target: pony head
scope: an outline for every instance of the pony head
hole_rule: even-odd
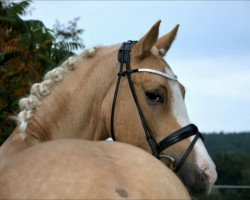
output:
[[[122,77],[119,84],[119,90],[115,96],[116,100],[115,102],[116,110],[114,114],[114,118],[112,122],[114,131],[116,140],[132,144],[151,152],[152,149],[146,139],[145,134],[145,126],[149,126],[157,143],[176,131],[192,123],[188,116],[184,100],[185,98],[185,87],[175,78],[177,77],[164,58],[175,38],[179,27],[178,25],[168,33],[160,38],[158,36],[160,20],[131,48],[130,59],[130,72],[144,70],[144,72],[151,71],[157,72],[156,74],[150,73],[134,73],[130,74],[134,89],[131,89],[130,81]],[[217,177],[215,166],[208,153],[201,139],[191,136],[178,142],[163,150],[160,155],[162,161],[168,166],[175,167],[182,159],[182,157],[188,149],[193,139],[197,140],[184,163],[177,174],[186,186],[190,193],[194,196],[209,192]],[[115,93],[116,84],[114,83],[105,99],[110,103]],[[126,66],[121,66],[122,69],[128,73]],[[107,127],[110,123],[110,117],[107,117]],[[132,90],[134,90],[137,100],[135,98]],[[117,64],[117,71],[120,66]],[[109,103],[109,109],[112,106]],[[146,121],[147,125],[142,122]],[[161,76],[158,74],[164,74]]]

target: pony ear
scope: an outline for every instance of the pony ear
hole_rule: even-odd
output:
[[[161,21],[160,19],[159,21],[157,21],[147,33],[138,41],[134,47],[136,54],[137,57],[143,58],[150,54],[150,52],[153,46],[156,42],[158,38],[159,30],[159,28]]]
[[[180,25],[176,25],[171,31],[163,36],[157,40],[156,46],[157,46],[162,56],[164,56],[167,52],[171,46],[171,45],[173,42],[177,34],[177,33],[179,26]]]

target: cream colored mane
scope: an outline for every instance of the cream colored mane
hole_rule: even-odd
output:
[[[13,117],[12,117],[16,122],[18,126],[18,131],[21,135],[21,136],[23,140],[27,137],[26,131],[28,124],[29,121],[33,115],[34,111],[38,110],[41,103],[41,99],[47,96],[51,93],[53,86],[59,82],[61,82],[65,76],[67,74],[71,71],[73,71],[78,65],[78,63],[82,58],[87,57],[91,58],[95,56],[96,48],[92,48],[85,50],[81,55],[74,57],[70,57],[64,62],[61,65],[46,73],[41,83],[36,83],[31,86],[30,93],[29,95],[19,100],[19,105],[20,111],[18,115]]]

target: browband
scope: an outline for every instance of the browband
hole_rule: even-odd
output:
[[[177,76],[175,75],[171,75],[167,73],[162,72],[157,70],[145,68],[139,68],[135,69],[132,69],[127,71],[127,70],[117,74],[120,76],[126,76],[128,72],[129,73],[142,72],[150,73],[162,76],[162,77],[172,80],[177,80]]]

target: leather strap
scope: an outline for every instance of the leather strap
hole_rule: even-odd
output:
[[[174,170],[174,172],[178,173],[181,168],[189,155],[193,148],[196,142],[199,138],[201,134],[199,135],[200,134],[196,134],[196,135],[192,141],[188,148],[184,154],[181,158],[181,159],[178,163]]]
[[[119,72],[116,86],[112,105],[111,118],[111,136],[114,141],[116,140],[114,130],[114,121],[115,107],[119,88],[120,82],[122,76],[127,76],[128,81],[130,89],[132,94],[143,126],[145,134],[153,155],[159,159],[160,159],[160,154],[162,151],[178,142],[187,138],[193,135],[196,135],[189,146],[177,165],[174,171],[178,172],[184,163],[188,156],[192,150],[198,138],[204,140],[201,134],[198,129],[194,124],[190,124],[182,128],[171,134],[164,139],[158,144],[145,118],[143,113],[135,91],[134,84],[131,77],[131,74],[139,71],[139,69],[131,69],[130,64],[130,53],[131,49],[136,42],[137,41],[127,41],[129,42],[124,42],[119,50],[118,57],[120,64],[120,68]],[[126,69],[127,70],[123,71],[123,66],[125,64]]]
[[[170,146],[174,145],[176,143],[189,137],[193,135],[198,135],[204,140],[202,135],[199,132],[197,127],[193,124],[190,124],[182,128],[171,134],[161,141],[158,146],[158,151],[162,151]]]
[[[111,115],[111,136],[114,141],[117,139],[115,139],[114,128],[114,118],[116,102],[119,88],[121,77],[126,75],[127,74],[123,72],[123,64],[127,63],[127,56],[131,54],[127,52],[130,52],[132,47],[136,42],[137,41],[127,41],[129,42],[124,42],[119,50],[118,55],[118,60],[120,64],[120,68],[119,70],[118,77],[115,90],[112,106]]]

